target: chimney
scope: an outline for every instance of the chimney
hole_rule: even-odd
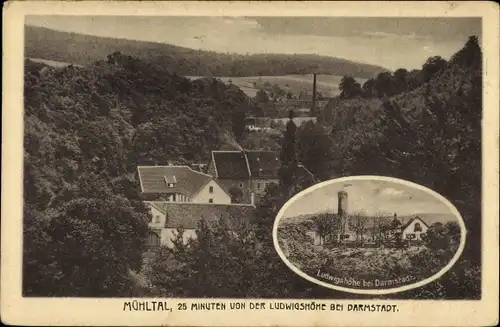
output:
[[[344,216],[347,215],[348,209],[347,201],[348,199],[348,194],[347,192],[342,190],[338,192],[338,213],[340,216]]]
[[[314,113],[316,112],[316,93],[317,75],[315,72],[313,75],[313,88],[312,105],[311,112]]]
[[[255,206],[255,196],[254,192],[251,192],[251,204]]]

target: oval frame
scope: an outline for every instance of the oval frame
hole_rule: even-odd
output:
[[[316,184],[298,193],[288,200],[279,211],[274,222],[272,234],[275,249],[282,260],[294,273],[307,280],[321,286],[335,290],[350,293],[372,295],[380,295],[397,293],[421,287],[434,281],[446,273],[457,261],[463,252],[465,245],[467,232],[463,218],[454,205],[448,200],[438,193],[428,188],[418,184],[401,179],[391,177],[372,175],[360,175],[358,176],[352,176],[333,179]],[[447,206],[451,213],[457,218],[461,233],[460,240],[460,244],[456,252],[448,264],[432,276],[415,283],[394,288],[382,289],[357,289],[333,285],[312,277],[301,271],[288,260],[281,249],[278,242],[278,224],[287,208],[296,200],[302,196],[328,185],[352,181],[362,181],[373,180],[384,181],[407,186],[423,191],[438,199]]]

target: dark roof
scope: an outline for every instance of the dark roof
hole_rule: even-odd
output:
[[[192,196],[198,192],[202,187],[212,179],[211,176],[194,170],[187,166],[139,166],[138,171],[141,187],[141,191],[144,193],[179,193],[188,196]],[[167,182],[175,182],[174,187],[167,187]]]
[[[229,227],[234,226],[234,224],[245,221],[249,221],[255,209],[255,206],[248,204],[220,204],[198,203],[185,203],[163,202],[155,202],[155,206],[161,208],[166,214],[166,219],[165,228],[175,228],[194,229],[198,228],[198,224],[202,217],[209,222],[213,222],[222,217],[227,219]]]
[[[306,167],[302,165],[298,165],[298,167],[296,175],[297,178],[304,178],[309,177],[314,178],[314,176]]]
[[[249,170],[248,163],[246,157],[242,151],[212,151],[213,163],[214,161],[217,177],[218,178],[226,178],[245,179],[249,178]]]
[[[217,178],[227,178],[242,179],[255,178],[276,179],[280,178],[278,174],[281,163],[279,159],[279,152],[273,151],[258,151],[251,150],[247,151],[212,151],[213,159],[217,174]],[[298,178],[305,177],[314,177],[313,174],[302,165],[298,165],[297,176]]]
[[[252,178],[271,178],[275,179],[278,178],[278,171],[280,166],[279,153],[274,151],[248,151],[246,152]]]

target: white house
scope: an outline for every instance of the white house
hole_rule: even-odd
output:
[[[405,225],[402,226],[402,234],[403,240],[408,240],[421,241],[422,239],[422,235],[426,233],[429,227],[419,216],[416,216],[408,221]]]
[[[179,237],[178,232],[182,230],[183,243],[186,244],[189,239],[195,239],[197,235],[196,231],[202,218],[209,222],[214,222],[220,219],[226,219],[229,227],[248,219],[254,210],[256,206],[247,204],[221,204],[199,203],[178,203],[162,201],[145,201],[146,205],[150,208],[152,214],[152,218],[148,225],[149,229],[149,233],[147,241],[148,246],[153,247],[163,245],[169,247],[173,247],[173,241]]]
[[[188,166],[174,166],[138,166],[138,173],[142,195],[147,200],[153,201],[158,200],[170,202],[182,202],[226,204],[231,204],[231,196],[221,185],[218,181],[207,174],[194,170]]]

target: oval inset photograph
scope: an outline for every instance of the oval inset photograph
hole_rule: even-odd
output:
[[[282,207],[274,223],[273,234],[275,248],[288,267],[305,279],[328,288],[359,294],[389,294],[420,287],[438,278],[454,265],[464,248],[466,232],[463,220],[456,208],[443,196],[423,186],[395,178],[376,176],[354,176],[331,180],[317,184],[295,195]]]

